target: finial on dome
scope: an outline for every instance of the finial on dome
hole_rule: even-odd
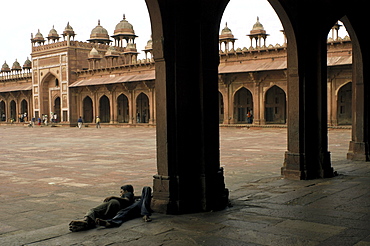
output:
[[[123,14],[123,20],[126,20],[125,14]]]
[[[98,25],[100,25],[100,19],[98,19]]]

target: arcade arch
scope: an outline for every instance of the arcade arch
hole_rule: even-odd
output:
[[[11,120],[15,120],[17,119],[17,115],[16,102],[13,100],[11,100],[10,105],[10,118]]]
[[[149,121],[150,115],[149,100],[148,96],[144,93],[142,92],[137,96],[136,103],[136,115],[137,123],[148,123]]]
[[[265,117],[266,123],[275,124],[285,124],[286,122],[286,94],[283,89],[275,85],[274,85],[266,91],[265,96]]]
[[[21,102],[21,106],[20,113],[24,113],[22,114],[26,113],[27,116],[28,114],[28,103],[26,99],[23,99]]]
[[[123,94],[120,94],[117,99],[117,121],[120,123],[128,123],[129,121],[129,101],[127,96]]]
[[[54,100],[53,107],[53,111],[51,112],[55,113],[53,115],[55,124],[58,120],[59,119],[61,119],[61,100],[59,96],[57,96]]]
[[[229,0],[214,0],[212,6],[207,5],[210,1],[205,1],[196,8],[187,1],[176,1],[176,4],[165,4],[157,0],[146,0],[152,22],[153,38],[153,48],[156,65],[157,114],[163,117],[157,117],[157,157],[158,173],[154,178],[154,205],[169,212],[191,212],[211,209],[218,205],[222,206],[223,174],[219,164],[219,137],[217,125],[219,116],[216,106],[218,97],[217,84],[218,32],[222,14]],[[359,33],[363,25],[358,11],[364,15],[365,11],[351,6],[335,5],[333,1],[312,4],[305,1],[282,0],[268,0],[281,19],[288,42],[288,66],[287,70],[288,86],[288,150],[285,155],[285,161],[281,172],[286,178],[301,179],[310,179],[332,177],[334,173],[331,167],[327,138],[327,97],[325,43],[326,28],[331,28],[330,20],[337,14],[352,13]],[[360,34],[363,43],[357,51],[364,56],[354,61],[357,71],[363,72],[361,66],[368,65],[368,48],[365,43],[365,34]],[[190,25],[194,27],[192,47],[198,51],[191,54],[183,48],[187,41],[187,34],[180,31]],[[367,132],[356,132],[356,144],[367,146]],[[197,116],[197,121],[190,125],[181,124],[190,116],[189,110]],[[357,127],[368,126],[367,114]],[[364,82],[361,86],[363,95],[368,95],[368,89]],[[361,93],[359,82],[352,80],[359,87],[354,91]],[[307,29],[312,30],[313,34],[307,39]],[[358,79],[366,77],[368,72],[358,75]],[[196,201],[186,201],[187,197],[196,197]],[[189,12],[195,12],[190,20],[187,16]],[[192,78],[198,78],[192,83],[187,83]],[[314,11],[317,18],[310,18]],[[366,105],[355,105],[367,109]],[[189,142],[193,142],[192,146],[187,146]],[[190,95],[193,100],[186,100]],[[367,102],[367,97],[361,96]],[[203,89],[207,87],[207,94]]]
[[[88,96],[86,96],[83,100],[83,110],[82,108],[83,114],[83,118],[84,122],[88,123],[92,123],[93,121],[93,103],[92,99]]]
[[[219,108],[218,106],[219,110],[219,122],[221,125],[224,121],[224,103],[223,96],[221,92],[219,92]]]
[[[247,123],[247,116],[248,112],[252,112],[253,115],[253,98],[252,94],[249,90],[244,87],[243,87],[236,91],[234,95],[234,118],[237,123]]]
[[[0,121],[6,121],[6,106],[5,101],[1,100],[0,103]]]
[[[99,116],[102,124],[103,123],[110,123],[110,101],[108,97],[104,95],[100,98],[99,103]]]

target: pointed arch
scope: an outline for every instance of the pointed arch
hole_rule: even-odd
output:
[[[105,95],[103,95],[99,100],[99,116],[101,120],[102,123],[109,123],[110,121],[110,102],[109,98]]]
[[[234,118],[236,123],[250,123],[252,122],[248,122],[247,114],[250,113],[253,115],[253,97],[251,91],[244,87],[242,87],[236,91],[234,95]]]
[[[123,93],[119,95],[117,99],[117,121],[120,123],[128,123],[129,121],[129,102],[128,97],[124,94]]]
[[[267,90],[265,94],[265,115],[266,123],[275,124],[285,124],[286,122],[286,94],[283,89],[275,85],[274,85]]]
[[[136,115],[137,123],[147,123],[149,122],[150,114],[149,102],[149,98],[146,94],[142,92],[137,96],[136,103]]]
[[[0,103],[0,121],[6,121],[6,105],[4,100],[1,100]]]
[[[83,117],[84,122],[88,123],[92,123],[93,121],[93,103],[92,99],[88,96],[86,96],[83,100],[83,110],[82,108],[83,113],[82,117]]]
[[[337,98],[337,113],[338,125],[351,125],[352,123],[352,82],[349,82],[342,86],[338,89]]]
[[[16,122],[17,117],[16,104],[15,100],[11,100],[11,101],[9,105],[10,109],[9,107],[10,111],[9,109],[10,114],[10,118],[11,120],[15,120]]]
[[[51,119],[55,124],[61,116],[61,100],[59,96],[58,96],[54,98],[53,103],[53,119]]]
[[[51,102],[53,102],[55,98],[50,98],[50,89],[56,87],[56,82],[55,84],[57,77],[58,76],[51,72],[48,72],[41,81],[40,86],[39,92],[40,96],[40,104],[41,108],[40,108],[42,116],[43,115],[49,115],[51,111],[52,113],[53,108],[52,107]]]
[[[219,108],[218,106],[219,110],[219,122],[221,125],[224,121],[224,101],[222,93],[219,90]]]

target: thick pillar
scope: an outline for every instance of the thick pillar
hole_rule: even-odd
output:
[[[330,154],[328,150],[327,123],[327,104],[326,37],[327,33],[321,22],[311,22],[306,14],[310,12],[308,3],[301,3],[296,12],[300,17],[296,19],[294,24],[297,28],[293,31],[286,27],[286,32],[288,36],[288,82],[288,150],[285,155],[285,160],[282,169],[282,175],[287,178],[296,179],[309,179],[331,177],[333,176],[333,171],[330,160]],[[315,34],[307,40],[306,30],[310,28],[316,30]],[[318,15],[327,13],[323,9]]]
[[[223,171],[220,167],[219,145],[218,78],[218,39],[220,12],[215,6],[221,6],[210,0],[196,1],[181,0],[177,1],[168,0],[166,1],[146,0],[151,18],[153,38],[153,49],[156,66],[156,87],[157,167],[158,173],[154,176],[153,187],[153,204],[154,210],[168,213],[183,213],[221,209],[228,204],[228,195],[224,184]],[[188,38],[189,27],[191,27],[192,36],[191,43]]]
[[[370,50],[368,46],[367,35],[363,31],[361,18],[361,14],[356,11],[350,15],[346,16],[343,20],[351,37],[353,53],[352,66],[352,134],[352,138],[349,144],[349,150],[347,154],[347,159],[353,160],[366,161],[370,161],[369,138],[369,129],[370,101],[369,92],[370,73],[368,69],[370,62],[369,53],[370,55]],[[359,7],[359,11],[365,12],[363,8]]]

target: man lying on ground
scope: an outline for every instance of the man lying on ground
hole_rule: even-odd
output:
[[[124,208],[128,207],[134,203],[134,190],[132,185],[125,185],[121,187],[120,197],[113,196],[105,198],[103,203],[89,210],[85,215],[83,220],[75,220],[70,222],[69,226],[69,230],[74,232],[91,229],[96,227],[96,219],[111,219],[116,216],[117,212]]]
[[[115,227],[119,226],[124,222],[138,217],[143,216],[144,223],[145,222],[149,222],[151,221],[150,217],[152,211],[150,207],[151,199],[151,188],[149,187],[143,187],[142,191],[141,198],[133,203],[133,204],[122,209],[116,214],[116,216],[111,219],[104,219],[100,218],[96,219],[96,224],[107,227]]]

